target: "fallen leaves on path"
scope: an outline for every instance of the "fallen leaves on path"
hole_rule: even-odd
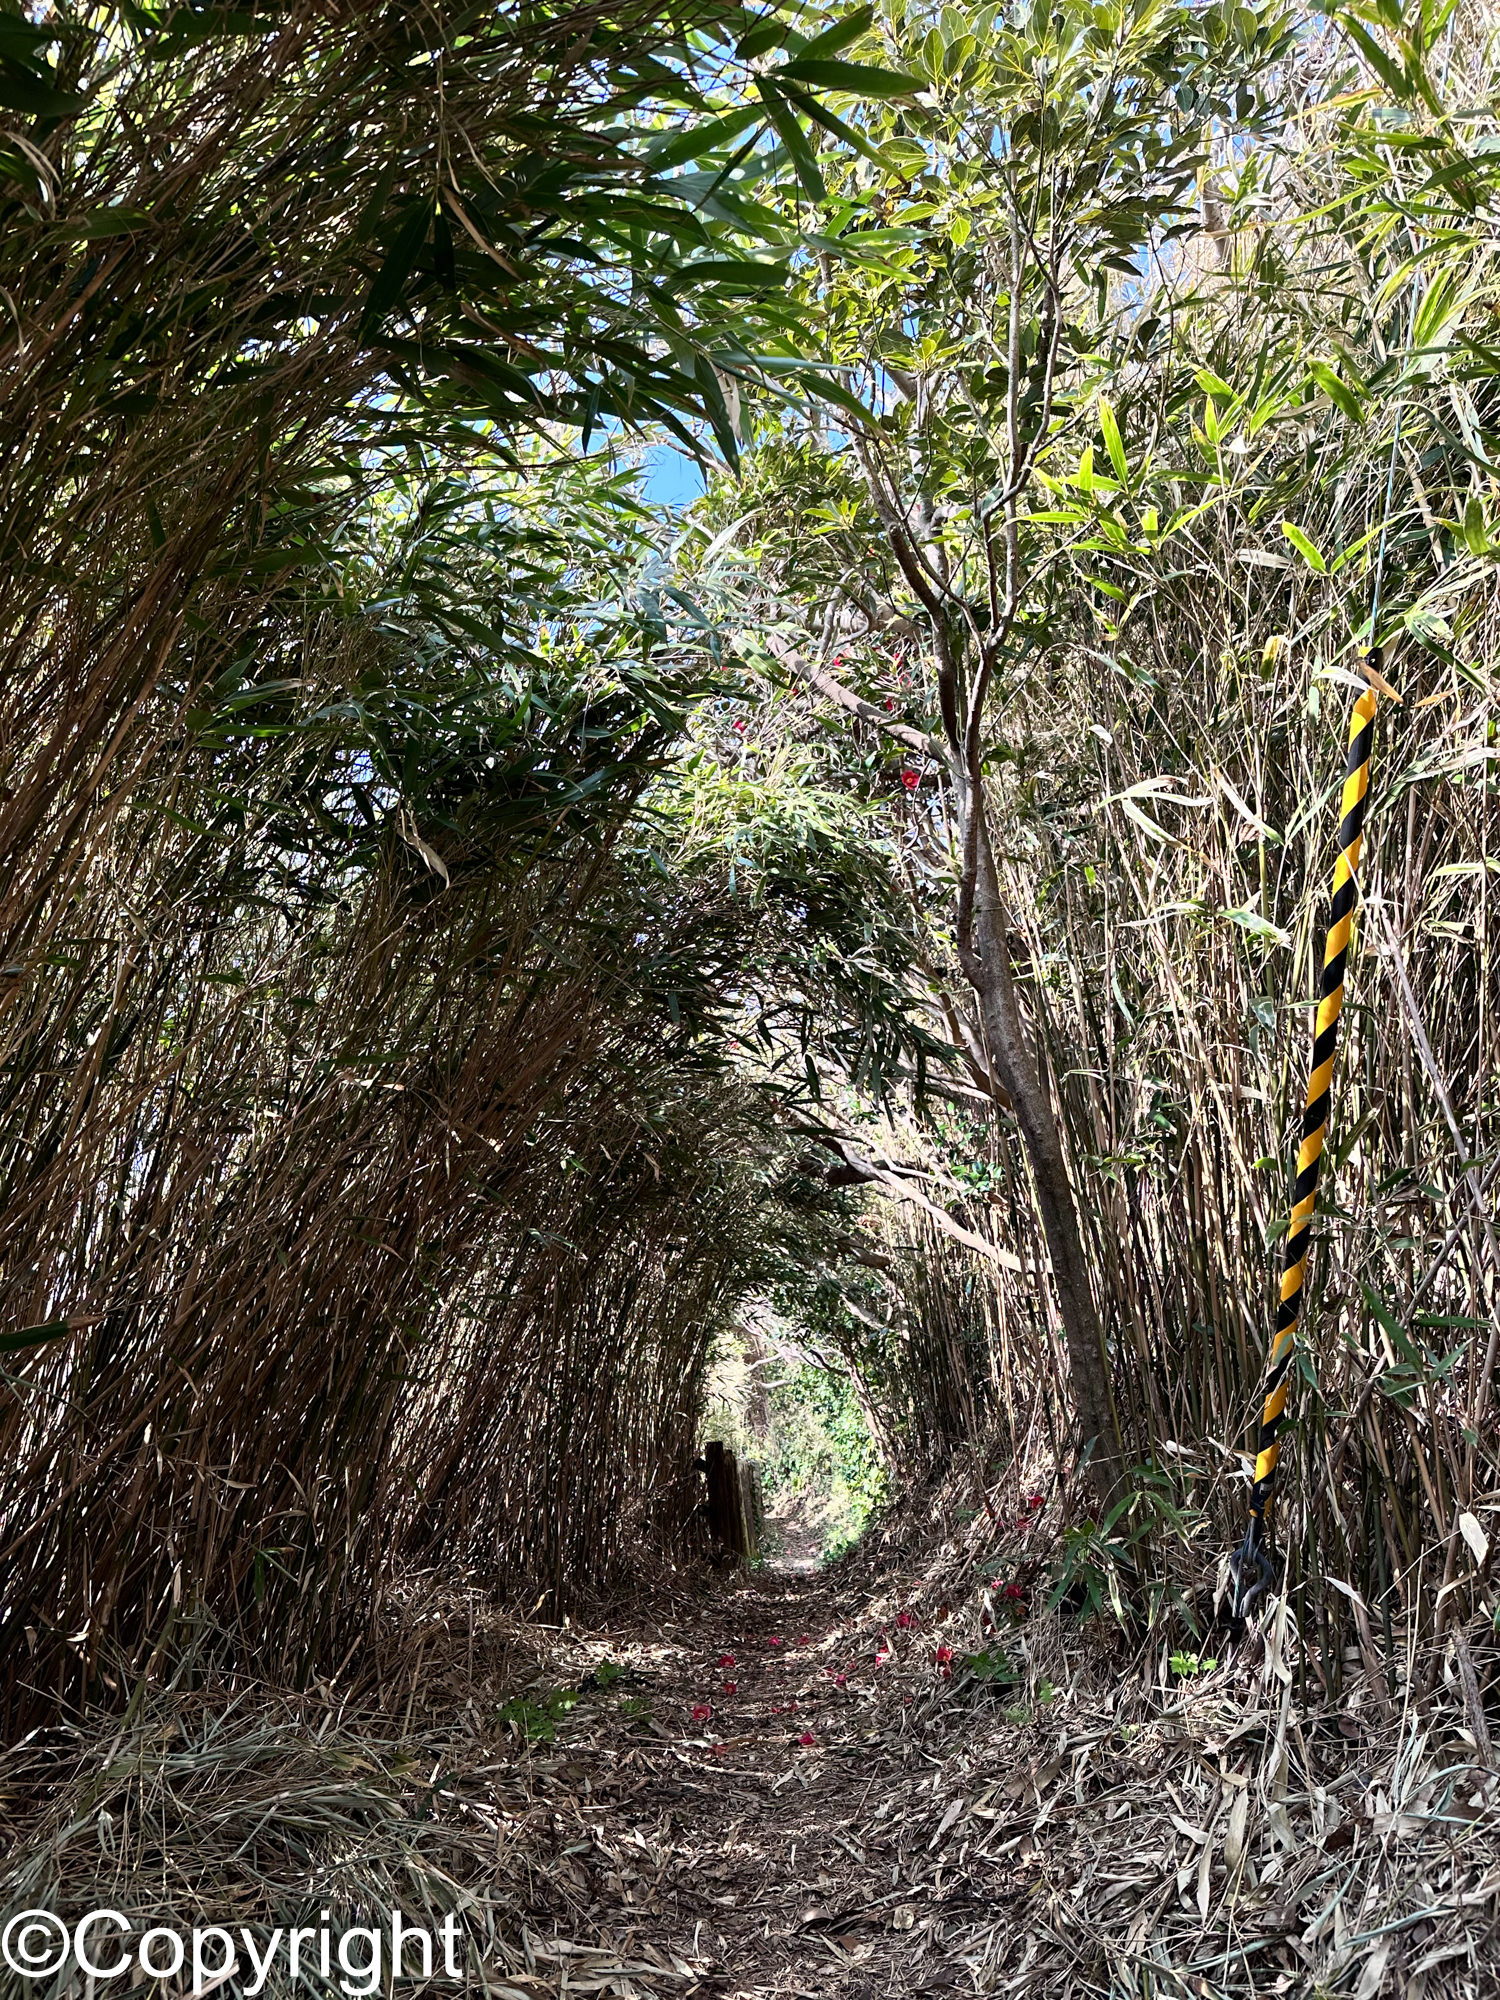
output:
[[[460,1912],[475,1992],[524,2000],[610,1993],[624,2000],[840,2000],[912,1995],[1308,1997],[1480,2000],[1495,1990],[1493,1937],[1500,1910],[1500,1786],[1465,1705],[1474,1659],[1426,1704],[1380,1702],[1361,1678],[1338,1709],[1310,1698],[1283,1607],[1274,1607],[1257,1650],[1175,1680],[1151,1646],[1131,1654],[1111,1628],[1006,1612],[985,1583],[996,1553],[950,1540],[914,1561],[865,1557],[830,1573],[706,1582],[704,1596],[596,1633],[493,1619],[524,1688],[496,1693],[429,1646],[420,1729],[403,1740],[335,1721],[332,1708],[226,1704],[206,1693],[143,1711],[137,1737],[96,1791],[105,1742],[79,1737],[76,1780],[59,1774],[62,1749],[16,1753],[0,1780],[23,1805],[0,1836],[0,1894],[9,1904],[144,1908],[173,1869],[176,1921],[262,1921],[316,1905]],[[744,1658],[720,1715],[697,1691]]]

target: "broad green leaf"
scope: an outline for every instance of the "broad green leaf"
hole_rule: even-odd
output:
[[[1362,425],[1365,421],[1363,406],[1354,391],[1328,363],[1315,360],[1308,363],[1308,375],[1351,420]]]
[[[878,157],[891,171],[907,178],[924,172],[930,162],[926,149],[911,138],[899,137],[883,140],[878,148]]]
[[[1293,522],[1284,519],[1280,524],[1282,533],[1309,565],[1319,574],[1327,574],[1327,565],[1320,551],[1303,529]]]

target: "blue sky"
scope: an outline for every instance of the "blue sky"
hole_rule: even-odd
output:
[[[642,456],[644,498],[653,505],[678,507],[687,505],[698,498],[704,490],[703,476],[694,460],[673,443],[652,445]]]

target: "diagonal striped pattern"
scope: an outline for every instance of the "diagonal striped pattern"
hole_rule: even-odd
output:
[[[1252,1514],[1265,1517],[1279,1457],[1278,1434],[1286,1411],[1289,1372],[1301,1310],[1319,1169],[1325,1143],[1333,1069],[1360,860],[1377,698],[1372,687],[1359,696],[1352,711],[1340,814],[1339,845],[1306,1102],[1280,1290],[1280,1298],[1258,1439]],[[1381,658],[1378,647],[1369,658],[1379,673]]]

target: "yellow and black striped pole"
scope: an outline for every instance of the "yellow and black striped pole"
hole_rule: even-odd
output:
[[[1232,1559],[1233,1615],[1242,1619],[1276,1579],[1277,1567],[1268,1543],[1269,1513],[1279,1456],[1278,1437],[1288,1401],[1288,1381],[1300,1317],[1320,1164],[1326,1139],[1334,1059],[1355,904],[1377,701],[1373,686],[1358,697],[1350,719],[1330,917],[1315,1025],[1312,1059],[1285,1251],[1275,1331],[1270,1351],[1248,1526],[1243,1542]],[[1376,676],[1381,672],[1381,652],[1376,646],[1369,657]]]

